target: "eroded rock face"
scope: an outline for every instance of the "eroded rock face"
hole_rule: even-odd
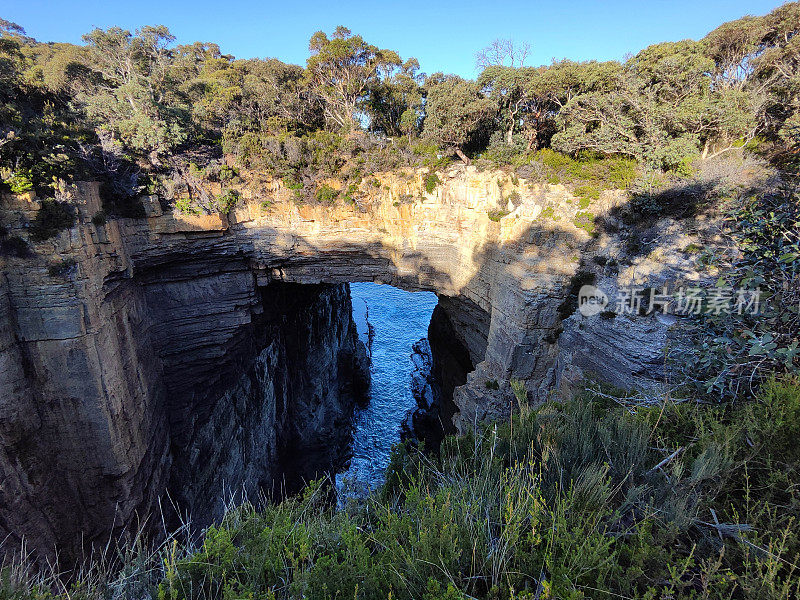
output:
[[[39,549],[72,543],[81,531],[89,541],[151,509],[157,497],[168,491],[201,522],[218,514],[227,491],[268,489],[331,466],[342,456],[352,403],[365,386],[364,353],[351,318],[346,282],[373,281],[436,292],[440,298],[429,333],[434,363],[453,410],[445,416],[460,431],[483,419],[507,415],[514,402],[507,383],[512,378],[525,381],[532,399],[546,399],[562,381],[576,381],[589,370],[617,384],[644,385],[660,380],[653,362],[632,356],[654,356],[662,350],[668,325],[653,321],[615,334],[616,323],[593,321],[590,328],[559,311],[570,294],[570,281],[580,269],[595,269],[602,281],[618,286],[625,275],[647,285],[667,276],[666,264],[688,273],[688,259],[676,251],[666,259],[636,259],[617,272],[599,269],[592,259],[600,254],[624,261],[624,230],[593,236],[575,220],[579,203],[561,186],[534,186],[509,174],[453,166],[433,193],[424,192],[423,172],[380,176],[381,185],[362,189],[357,205],[296,204],[278,182],[257,197],[245,190],[241,202],[230,215],[189,216],[163,212],[158,198],[145,198],[146,219],[92,224],[91,218],[100,208],[96,185],[82,184],[75,198],[81,216],[77,227],[35,247],[35,258],[3,258],[0,297],[0,535],[28,535]],[[35,199],[4,197],[1,215],[11,233],[22,235],[37,206]],[[592,209],[599,218],[624,201],[621,195],[605,192]],[[678,248],[687,239],[677,235],[669,247]]]
[[[59,262],[68,256],[77,264],[55,274],[33,261],[8,264],[0,284],[0,534],[10,548],[24,536],[29,547],[49,557],[57,547],[63,560],[70,561],[97,540],[104,542],[112,531],[136,525],[157,509],[160,497],[170,520],[172,503],[200,526],[220,516],[227,501],[262,492],[280,494],[307,479],[338,468],[346,457],[353,406],[370,385],[366,352],[356,335],[347,284],[300,285],[277,281],[258,283],[242,254],[229,255],[195,246],[195,253],[164,256],[132,266],[119,228],[95,230],[84,224],[57,240]]]
[[[410,357],[413,367],[411,374],[411,391],[417,407],[406,414],[402,424],[402,438],[424,441],[426,449],[434,449],[439,447],[445,432],[445,421],[449,426],[451,422],[442,406],[442,397],[440,377],[433,367],[433,356],[428,338],[423,338],[412,344],[412,352]]]

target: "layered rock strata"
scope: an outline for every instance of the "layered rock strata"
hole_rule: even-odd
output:
[[[624,316],[614,320],[563,313],[577,273],[590,270],[598,282],[617,287],[625,284],[658,285],[670,277],[698,277],[686,245],[703,242],[704,225],[659,224],[646,254],[630,255],[626,229],[614,215],[627,201],[623,193],[605,192],[587,208],[561,186],[535,185],[510,173],[455,166],[438,176],[442,182],[432,193],[424,189],[425,170],[376,175],[378,185],[363,183],[356,203],[297,203],[278,180],[254,190],[246,189],[230,214],[192,215],[164,211],[159,197],[144,197],[145,219],[91,220],[102,209],[96,184],[80,184],[72,199],[80,214],[77,226],[33,247],[34,257],[3,257],[0,299],[0,537],[26,535],[40,548],[67,543],[81,532],[88,540],[103,537],[113,525],[129,525],[168,491],[202,521],[219,513],[226,493],[267,489],[331,466],[341,454],[351,404],[365,387],[363,361],[344,283],[376,281],[440,295],[430,331],[433,364],[451,408],[444,419],[461,431],[484,419],[507,415],[514,403],[507,381],[524,380],[532,400],[546,399],[563,383],[577,382],[586,374],[622,387],[656,385],[663,377],[663,350],[669,326],[651,317]],[[36,198],[3,196],[0,214],[8,236],[25,237],[39,204]],[[605,227],[586,227],[587,212]]]

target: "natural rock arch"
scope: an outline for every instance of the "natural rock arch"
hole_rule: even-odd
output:
[[[420,194],[422,177],[383,176],[384,185],[357,205],[300,204],[280,200],[280,185],[275,183],[273,202],[245,198],[230,215],[187,216],[163,211],[157,198],[145,198],[146,219],[93,224],[91,218],[101,208],[96,184],[80,185],[78,226],[37,247],[37,259],[7,259],[0,285],[0,411],[3,427],[0,431],[0,537],[26,535],[39,550],[66,545],[80,533],[101,540],[113,526],[128,525],[169,490],[202,521],[220,514],[224,488],[252,491],[275,485],[282,475],[256,465],[275,460],[281,448],[319,433],[324,439],[312,449],[323,456],[340,442],[329,427],[343,423],[357,378],[348,299],[342,283],[376,281],[438,293],[440,319],[476,368],[453,392],[459,429],[490,416],[507,414],[511,407],[508,379],[525,380],[532,398],[545,398],[582,354],[595,350],[593,366],[607,360],[609,377],[633,384],[659,379],[661,329],[623,329],[644,355],[631,357],[600,344],[580,349],[559,346],[560,307],[569,293],[569,283],[593,242],[591,235],[571,224],[576,208],[564,188],[534,186],[502,172],[478,172],[470,166],[441,174],[442,184],[431,194]],[[36,199],[3,197],[6,220],[22,222],[36,210]],[[48,263],[73,260],[67,274],[48,271]],[[599,208],[604,211],[619,198],[610,195]],[[523,192],[506,198],[510,186]],[[545,206],[558,220],[542,216]],[[485,382],[506,382],[488,390]]]

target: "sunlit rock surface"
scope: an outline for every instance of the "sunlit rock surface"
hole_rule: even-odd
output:
[[[152,511],[157,498],[168,492],[200,520],[213,518],[221,509],[225,492],[271,488],[329,466],[341,457],[353,403],[365,385],[364,355],[351,314],[346,282],[377,281],[440,295],[429,334],[435,368],[452,403],[447,419],[460,431],[481,420],[506,416],[513,405],[508,380],[524,380],[532,400],[542,400],[586,374],[624,388],[659,383],[668,326],[652,317],[585,318],[558,313],[572,292],[569,282],[580,269],[593,272],[599,284],[617,287],[629,281],[654,286],[669,278],[693,276],[692,259],[679,249],[704,234],[663,223],[664,236],[645,257],[626,254],[624,225],[593,236],[576,222],[579,204],[562,186],[531,185],[511,174],[455,166],[438,175],[443,182],[431,193],[424,192],[423,171],[378,175],[379,187],[363,185],[355,204],[296,203],[277,180],[257,192],[244,189],[240,203],[229,215],[188,216],[164,211],[158,198],[144,198],[146,218],[93,225],[90,218],[101,209],[96,184],[81,184],[74,200],[79,206],[79,224],[49,241],[35,244],[35,258],[0,258],[0,538],[26,536],[40,550],[69,543],[82,531],[89,542]],[[25,226],[38,208],[36,199],[4,196],[0,213],[12,234],[26,236]],[[588,210],[613,223],[610,211],[626,202],[622,193],[605,192]],[[598,256],[614,259],[616,271],[592,259]]]

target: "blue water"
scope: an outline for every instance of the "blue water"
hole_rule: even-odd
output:
[[[409,410],[417,407],[411,392],[412,344],[425,337],[437,299],[435,294],[428,292],[409,292],[386,285],[370,283],[352,283],[351,288],[353,313],[361,338],[367,340],[366,316],[373,328],[370,400],[368,406],[355,410],[352,460],[348,470],[337,476],[337,483],[344,496],[358,496],[382,483],[385,469],[388,465],[392,446],[400,441],[402,421]]]

